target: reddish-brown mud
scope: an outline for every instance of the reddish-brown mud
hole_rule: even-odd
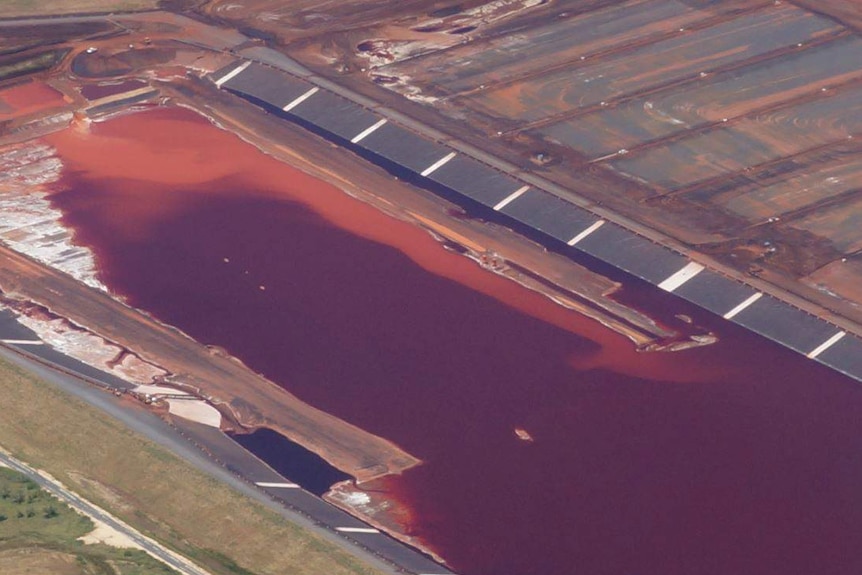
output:
[[[126,81],[92,84],[88,84],[81,87],[81,94],[86,98],[91,101],[131,91],[137,89],[145,87],[146,83],[139,80],[126,80]]]
[[[395,220],[360,202],[347,199],[339,190],[308,175],[272,160],[228,133],[216,129],[191,112],[179,109],[163,109],[142,114],[126,115],[104,123],[95,123],[53,134],[45,139],[58,149],[69,172],[104,182],[120,180],[110,191],[111,199],[102,203],[94,202],[88,207],[96,211],[113,241],[142,241],[150,237],[160,223],[182,215],[201,196],[208,203],[220,198],[232,198],[297,202],[313,208],[319,217],[340,228],[373,241],[396,247],[407,257],[426,270],[459,282],[547,322],[598,341],[621,339],[595,322],[563,309],[509,281],[484,271],[467,259],[444,251],[428,234],[409,224]],[[78,238],[86,240],[87,228],[77,230]],[[74,226],[75,214],[69,214],[66,219]],[[110,266],[105,266],[104,274],[110,273]],[[233,184],[224,184],[225,180],[236,180]],[[94,241],[98,252],[102,247]],[[223,256],[214,255],[220,262]]]
[[[43,82],[33,81],[17,85],[0,91],[0,120],[22,116],[52,107],[64,104],[63,95],[58,92]]]
[[[89,132],[68,130],[49,137],[67,166],[53,199],[81,242],[94,248],[105,284],[129,301],[206,343],[219,345],[312,404],[392,441],[425,461],[425,465],[371,484],[414,511],[405,528],[467,575],[671,574],[788,573],[849,574],[862,570],[862,493],[858,488],[862,473],[862,395],[857,385],[809,361],[650,290],[628,295],[642,307],[677,308],[722,333],[721,344],[673,354],[641,354],[625,339],[443,249],[424,232],[383,215],[327,185],[271,159],[186,111],[158,110],[90,125]],[[528,433],[533,442],[519,440],[515,428]]]

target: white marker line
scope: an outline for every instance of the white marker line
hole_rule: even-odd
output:
[[[421,172],[420,176],[426,177],[444,165],[457,155],[455,152],[451,152]]]
[[[570,240],[566,243],[570,246],[573,246],[594,232],[602,226],[605,222],[605,220],[599,220],[575,236]]]
[[[375,123],[358,134],[352,139],[351,138],[351,143],[358,143],[372,133],[387,123],[387,119],[384,118]]]
[[[379,529],[369,528],[365,528],[343,527],[337,527],[336,531],[348,533],[380,533]]]
[[[806,355],[810,359],[814,359],[829,348],[840,340],[846,335],[846,331],[839,331],[820,345]]]
[[[529,190],[530,186],[525,185],[514,192],[501,201],[492,208],[496,211],[499,211]]]
[[[319,91],[319,87],[313,87],[305,93],[298,97],[294,100],[282,108],[283,111],[288,112],[312,96]]]
[[[761,298],[763,294],[761,292],[757,292],[729,311],[723,316],[726,319],[731,319]]]
[[[0,340],[0,342],[7,344],[20,345],[44,345],[44,342],[40,340],[23,340],[7,339],[3,339],[5,340]]]
[[[257,482],[254,484],[260,487],[281,488],[300,488],[300,485],[294,483],[276,482]]]
[[[706,268],[702,265],[695,262],[689,262],[688,264],[670,276],[658,285],[658,287],[668,292],[672,292],[694,277]]]
[[[236,68],[215,82],[216,86],[219,88],[225,83],[239,74],[247,68],[251,63],[251,61],[246,61]]]

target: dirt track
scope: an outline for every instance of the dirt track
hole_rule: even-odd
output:
[[[417,460],[390,443],[309,406],[270,382],[254,374],[235,359],[225,357],[195,342],[181,333],[165,326],[99,292],[81,284],[65,274],[48,269],[0,246],[0,286],[6,296],[41,302],[53,312],[78,324],[87,326],[99,335],[123,347],[137,350],[141,355],[172,373],[179,384],[205,397],[209,397],[245,425],[270,427],[303,445],[322,454],[335,465],[361,479],[367,479],[389,473],[397,473],[416,464]]]

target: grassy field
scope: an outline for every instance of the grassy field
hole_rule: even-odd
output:
[[[227,575],[372,575],[378,573],[338,547],[294,525],[208,476],[94,408],[0,360],[0,445],[25,462],[49,472],[69,487],[139,529],[218,574]],[[0,552],[0,572],[7,573],[2,567],[3,556]]]
[[[116,548],[101,544],[85,545],[77,539],[95,528],[91,520],[81,515],[43,490],[33,481],[13,470],[0,468],[0,571],[5,575],[22,575],[32,573],[50,573],[58,575],[141,575],[145,574],[162,575],[175,574],[175,572],[142,551]]]
[[[0,18],[31,16],[45,16],[82,13],[95,13],[152,9],[157,7],[158,0],[0,0]]]

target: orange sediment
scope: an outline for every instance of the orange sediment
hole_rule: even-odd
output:
[[[65,100],[62,94],[43,82],[31,81],[8,88],[0,90],[0,120],[15,118],[64,104]]]

